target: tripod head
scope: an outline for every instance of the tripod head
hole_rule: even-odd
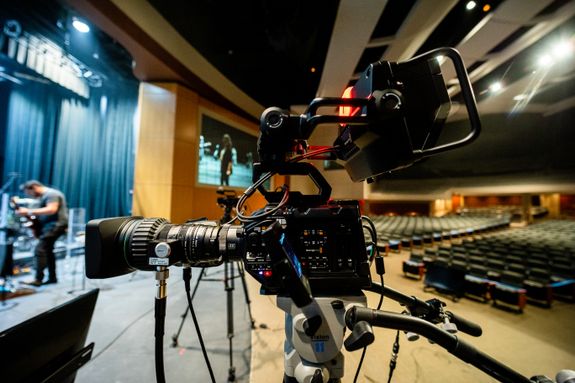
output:
[[[236,191],[232,189],[227,189],[220,187],[216,190],[216,194],[223,195],[223,197],[217,197],[217,202],[219,206],[224,209],[224,214],[220,220],[220,224],[223,224],[232,220],[231,212],[236,206],[239,200]]]

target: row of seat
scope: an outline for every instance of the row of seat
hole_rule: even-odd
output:
[[[575,221],[547,221],[521,229],[514,229],[485,236],[480,236],[458,244],[442,244],[436,247],[413,248],[409,261],[404,262],[404,273],[409,276],[423,277],[425,271],[431,263],[434,269],[443,268],[448,270],[438,274],[447,275],[451,278],[455,275],[463,275],[463,280],[457,289],[460,293],[478,296],[482,299],[487,299],[503,292],[504,300],[519,304],[526,298],[550,306],[554,297],[563,297],[571,300],[575,298],[575,238]],[[531,247],[520,242],[521,238],[535,238],[539,241],[537,247]],[[432,274],[430,284],[444,283],[439,276],[439,282]]]
[[[379,238],[385,241],[390,240],[401,240],[405,238],[429,236],[439,236],[450,237],[454,235],[467,235],[472,232],[480,232],[484,230],[493,228],[501,225],[505,226],[509,224],[509,216],[503,215],[501,216],[475,216],[471,217],[459,216],[432,217],[406,216],[377,216],[371,217],[377,231]]]
[[[413,247],[430,246],[445,241],[450,241],[462,238],[468,238],[479,234],[483,234],[509,227],[509,216],[488,216],[461,217],[457,216],[435,217],[383,216],[372,217],[381,247],[389,250],[396,251]]]

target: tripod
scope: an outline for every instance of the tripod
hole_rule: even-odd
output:
[[[251,326],[251,329],[255,329],[255,322],[252,316],[251,309],[251,300],[250,300],[245,279],[245,273],[242,261],[238,261],[224,260],[224,275],[223,279],[213,278],[206,278],[206,268],[202,268],[200,274],[192,292],[191,299],[193,300],[201,281],[214,281],[223,282],[226,293],[227,336],[229,343],[229,360],[228,381],[231,382],[235,381],[235,367],[233,363],[233,347],[234,327],[233,304],[233,292],[235,289],[235,279],[239,277],[241,280],[246,304],[248,308],[248,312]],[[237,199],[228,197],[226,198],[218,198],[218,204],[225,207],[223,216],[219,223],[224,223],[228,222],[232,219],[231,212]],[[172,347],[178,347],[178,340],[189,311],[187,307],[181,317],[182,319],[176,334],[172,335]],[[236,275],[234,266],[237,266],[238,275]]]

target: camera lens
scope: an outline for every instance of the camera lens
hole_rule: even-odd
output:
[[[133,268],[141,270],[154,270],[156,266],[150,262],[150,257],[155,257],[153,250],[158,242],[165,242],[170,244],[171,250],[169,264],[182,263],[200,267],[218,266],[226,259],[241,259],[244,246],[243,235],[243,228],[227,224],[221,226],[212,221],[201,221],[179,225],[171,224],[163,218],[153,218],[147,219],[133,218],[125,221],[118,230],[116,236],[116,241],[121,248],[127,263]]]

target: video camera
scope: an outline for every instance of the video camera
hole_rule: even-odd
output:
[[[286,255],[281,257],[287,263],[291,254],[286,248],[291,247],[300,263],[303,275],[311,280],[311,286],[318,290],[330,290],[344,279],[349,286],[362,287],[369,285],[369,272],[358,201],[329,201],[332,189],[319,171],[308,162],[298,162],[304,159],[326,159],[343,161],[352,180],[373,180],[377,175],[407,166],[427,156],[468,144],[479,135],[480,125],[473,94],[460,56],[454,49],[441,48],[403,63],[379,62],[370,65],[350,92],[350,98],[320,98],[313,100],[305,114],[296,116],[278,108],[268,108],[262,113],[258,143],[259,164],[254,165],[253,176],[254,184],[246,190],[237,202],[238,216],[243,225],[218,224],[209,220],[189,221],[182,225],[174,225],[161,218],[124,217],[93,220],[88,223],[86,245],[87,277],[92,278],[107,278],[137,270],[155,270],[157,266],[187,265],[195,267],[217,266],[226,258],[243,260],[249,273],[271,291],[280,293],[276,282],[270,283],[270,271],[275,279],[272,255],[262,249],[275,241]],[[449,99],[437,60],[439,54],[452,59],[459,78],[471,125],[471,132],[464,139],[435,147],[449,110]],[[303,195],[297,191],[267,191],[262,184],[274,174],[309,176],[319,189],[318,195]],[[340,133],[333,147],[312,148],[306,142],[317,125],[340,123]],[[245,218],[241,213],[242,204],[258,189],[269,202],[260,214]],[[319,108],[333,106],[349,110],[338,115],[318,115]],[[222,189],[217,192],[224,195],[218,203],[227,204],[227,200],[235,197],[233,191]],[[277,226],[284,236],[285,245],[279,244],[281,234],[272,236],[271,232],[278,232]],[[276,222],[274,230],[268,229]]]
[[[230,207],[232,208],[236,206],[239,199],[235,190],[231,189],[226,189],[222,187],[220,187],[216,190],[216,194],[223,195],[223,197],[219,197],[217,198],[217,202],[220,207]]]
[[[241,260],[247,272],[261,284],[263,293],[278,295],[277,305],[286,312],[285,381],[325,382],[343,377],[343,357],[340,351],[346,324],[353,331],[345,341],[345,349],[352,350],[367,346],[373,339],[371,325],[421,333],[460,358],[502,381],[525,382],[529,380],[434,325],[451,321],[470,334],[481,335],[480,327],[442,310],[442,302],[423,302],[371,281],[370,265],[375,257],[378,274],[383,275],[383,258],[377,256],[375,229],[371,226],[372,243],[366,244],[364,234],[366,217],[362,217],[358,201],[330,201],[331,188],[323,176],[307,159],[341,161],[353,181],[372,181],[381,174],[406,167],[426,157],[466,145],[479,136],[480,124],[474,97],[464,65],[456,50],[449,48],[440,48],[402,63],[382,61],[370,65],[343,98],[316,98],[303,115],[293,115],[279,108],[267,108],[261,116],[258,143],[259,164],[254,164],[252,185],[236,200],[236,211],[240,226],[201,219],[177,225],[160,218],[124,217],[93,220],[88,223],[86,238],[86,273],[89,278],[109,278],[137,270],[156,271],[160,280],[158,298],[165,299],[165,271],[168,266],[201,267],[218,266],[226,260]],[[455,141],[443,143],[440,137],[450,109],[450,101],[437,56],[450,58],[456,71],[470,124],[470,133]],[[270,192],[262,185],[275,174],[309,176],[320,191],[315,195],[306,195],[285,186]],[[402,302],[412,316],[367,309],[363,290],[370,290]],[[306,143],[316,126],[335,123],[339,128],[338,136],[331,147],[311,147]],[[268,204],[248,217],[242,210],[246,200],[257,191],[263,194]],[[235,195],[222,189],[217,193],[225,195],[217,202],[226,206]],[[320,110],[339,108],[339,114],[319,114]]]

